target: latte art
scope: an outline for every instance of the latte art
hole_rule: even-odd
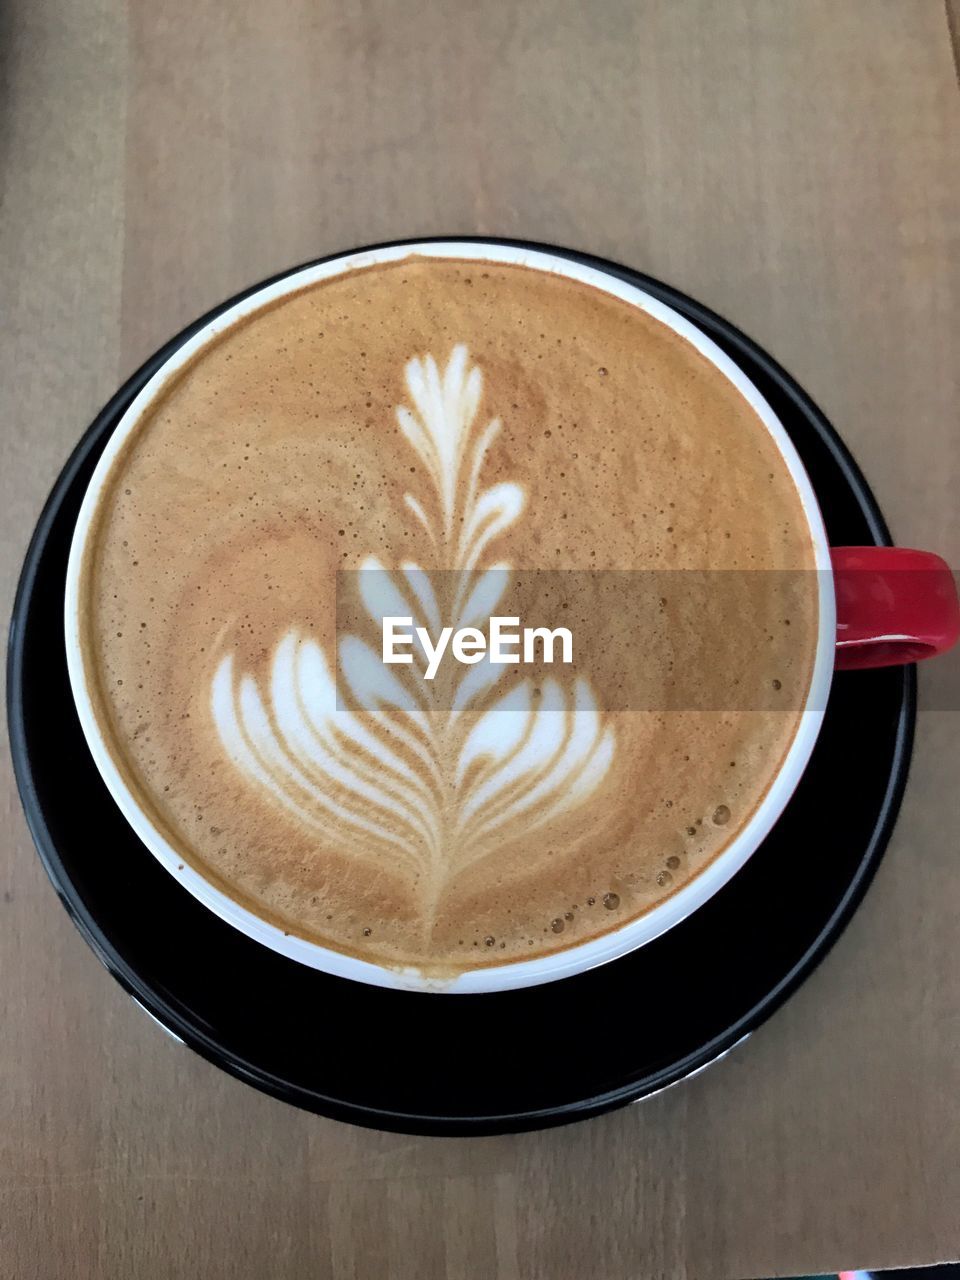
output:
[[[773,438],[734,385],[674,330],[620,298],[561,275],[503,263],[412,256],[316,280],[213,334],[153,396],[111,457],[77,575],[79,647],[94,717],[106,753],[177,874],[194,877],[276,929],[349,956],[438,977],[548,955],[621,928],[697,878],[752,819],[794,739],[817,648],[818,604],[810,532],[793,479]],[[475,664],[430,655],[441,633],[493,632],[493,619],[519,617],[525,627],[572,632],[574,658],[499,664],[491,646]],[[716,610],[699,608],[697,591],[618,588],[622,575],[667,585],[690,571],[739,571]],[[409,618],[409,664],[383,661],[384,620]],[[756,620],[749,645],[740,638],[741,600]],[[749,690],[738,703],[721,691]]]
[[[437,706],[422,681],[428,656],[421,642],[415,671],[389,672],[369,642],[351,634],[339,640],[339,669],[354,708],[338,706],[336,679],[319,644],[290,630],[276,645],[268,691],[261,692],[252,676],[235,677],[233,654],[223,657],[212,684],[211,710],[223,746],[233,763],[294,817],[354,858],[393,856],[423,903],[425,927],[430,928],[446,882],[499,846],[505,825],[520,837],[561,819],[597,790],[617,749],[614,730],[601,719],[590,685],[580,679],[568,690],[550,679],[536,693],[528,681],[501,692],[505,666],[486,663],[461,675],[450,706]],[[409,614],[418,628],[466,627],[488,622],[507,586],[507,562],[480,570],[484,551],[522,514],[526,499],[519,485],[507,482],[480,488],[485,457],[501,426],[496,418],[475,430],[482,387],[481,370],[469,366],[466,347],[458,345],[441,374],[432,355],[407,363],[406,383],[415,408],[397,407],[398,426],[423,463],[432,491],[426,501],[405,492],[405,506],[421,524],[441,565],[456,571],[452,619],[444,616],[428,570],[408,561],[393,575],[372,555],[360,566],[374,583],[360,591],[372,622],[379,628],[388,614]]]

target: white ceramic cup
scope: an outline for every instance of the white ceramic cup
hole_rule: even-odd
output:
[[[294,960],[338,976],[391,988],[460,994],[515,989],[561,979],[625,955],[667,931],[711,898],[749,859],[782,813],[808,763],[821,727],[834,667],[836,632],[836,605],[829,544],[813,488],[789,437],[769,405],[741,369],[700,330],[668,306],[633,285],[603,271],[549,253],[501,244],[444,241],[390,246],[348,254],[292,274],[269,285],[220,314],[180,348],[146,384],[116,426],[92,477],[77,520],[68,566],[65,605],[66,649],[71,686],[84,735],[104,782],[134,831],[163,866],[205,906],[249,937]],[[156,829],[125,782],[94,714],[80,641],[79,610],[80,567],[98,503],[114,459],[158,393],[196,353],[231,326],[275,300],[320,280],[409,256],[442,257],[515,264],[568,277],[618,297],[659,320],[697,348],[750,404],[775,442],[799,493],[814,551],[819,597],[818,639],[812,677],[796,734],[774,781],[744,828],[698,876],[651,911],[598,938],[540,958],[489,967],[465,968],[456,978],[439,980],[409,968],[391,968],[352,957],[284,932],[231,899],[191,867],[187,858]]]

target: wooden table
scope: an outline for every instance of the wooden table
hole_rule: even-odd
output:
[[[33,519],[70,446],[121,378],[185,321],[246,284],[299,260],[377,239],[447,231],[529,237],[603,253],[678,284],[759,338],[809,389],[853,445],[900,541],[937,548],[959,564],[960,102],[943,0],[526,0],[370,0],[346,5],[329,0],[6,0],[0,18],[6,73],[0,148],[0,297],[2,301],[2,590],[9,601]],[[563,1130],[483,1140],[416,1139],[366,1132],[295,1111],[231,1079],[164,1036],[105,973],[68,922],[32,851],[5,757],[0,836],[0,1276],[25,1280],[283,1277],[739,1277],[926,1262],[959,1255],[960,915],[960,715],[933,708],[922,713],[911,782],[895,838],[866,903],[825,964],[769,1025],[710,1072],[641,1105]]]

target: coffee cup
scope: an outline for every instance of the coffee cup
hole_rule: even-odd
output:
[[[66,658],[80,724],[106,786],[143,845],[199,902],[252,939],[293,960],[334,975],[396,989],[460,994],[508,990],[558,980],[620,957],[659,936],[702,906],[748,861],[783,812],[817,743],[835,670],[919,661],[956,643],[960,617],[952,574],[939,556],[901,548],[830,547],[812,484],[782,423],[744,372],[688,319],[621,277],[552,253],[504,244],[449,241],[385,246],[340,256],[272,282],[219,315],[171,355],[122,416],[92,476],[73,536],[65,603]],[[642,421],[648,471],[657,470],[657,533],[648,540],[655,564],[683,572],[697,556],[727,572],[726,555],[803,576],[793,701],[777,722],[740,709],[673,713],[714,717],[709,762],[692,761],[667,711],[611,706],[586,680],[543,669],[500,690],[498,670],[469,660],[441,700],[437,686],[400,687],[411,670],[430,681],[431,638],[417,651],[415,619],[488,623],[509,554],[528,572],[593,571],[586,546],[590,507],[619,512]],[[391,658],[412,658],[403,670],[371,659],[374,648],[315,602],[346,571],[361,615],[409,621],[409,635],[393,626]],[[757,509],[715,510],[706,497],[740,478]],[[744,743],[740,780],[718,779],[726,742]],[[640,797],[635,763],[641,744],[657,782]],[[440,608],[436,574],[454,575],[450,608]],[[705,642],[688,627],[690,660],[704,662]],[[447,643],[467,660],[469,643],[450,625]],[[617,516],[616,545],[629,548],[632,524]],[[569,511],[543,498],[549,484],[568,496]],[[679,796],[659,799],[674,768]],[[581,533],[562,543],[563,519]]]

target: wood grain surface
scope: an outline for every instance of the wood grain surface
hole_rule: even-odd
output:
[[[138,362],[185,322],[242,286],[297,261],[364,242],[440,231],[524,236],[602,253],[676,283],[754,334],[804,383],[852,444],[902,543],[932,546],[959,563],[960,99],[944,0],[525,0],[355,0],[162,0],[4,0],[0,5],[0,267],[2,428],[0,589],[8,609],[22,553],[45,493],[90,416]],[[0,763],[0,1276],[26,1280],[312,1277],[736,1278],[934,1261],[959,1255],[960,917],[960,714],[933,709],[922,714],[911,781],[895,839],[864,905],[826,963],[776,1017],[720,1065],[644,1104],[563,1130],[491,1139],[416,1139],[368,1132],[300,1113],[230,1079],[163,1035],[104,972],[65,917],[30,845],[6,755]]]

